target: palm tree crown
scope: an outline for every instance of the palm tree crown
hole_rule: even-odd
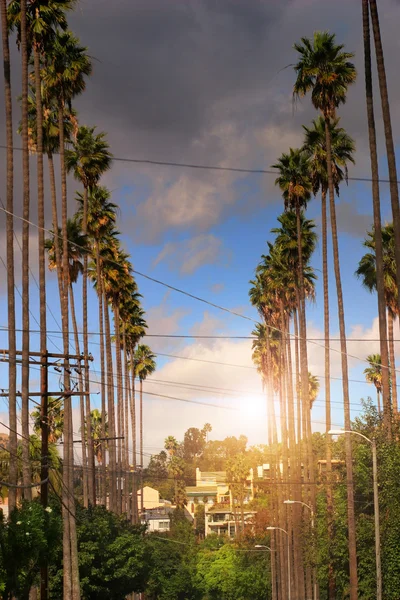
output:
[[[347,87],[356,80],[356,70],[354,65],[350,60],[355,54],[342,51],[345,46],[335,44],[335,35],[328,32],[315,31],[312,41],[305,37],[301,38],[301,43],[297,43],[293,46],[301,56],[294,68],[297,76],[293,92],[295,97],[305,96],[310,90],[312,95],[312,102],[315,108],[321,110],[325,117],[334,117],[336,108],[346,102]]]
[[[325,120],[321,115],[318,118],[312,121],[312,127],[303,126],[305,133],[305,137],[303,149],[305,154],[309,157],[310,163],[312,185],[314,195],[320,189],[326,193],[328,189],[328,181],[327,164],[326,141]],[[355,142],[342,127],[338,127],[339,118],[330,120],[329,125],[331,140],[331,152],[332,174],[334,186],[337,194],[339,195],[339,185],[343,180],[347,180],[347,163],[354,163]]]
[[[102,132],[95,134],[95,127],[80,126],[77,132],[77,136],[72,145],[72,149],[66,150],[65,155],[67,170],[73,172],[75,178],[82,183],[85,188],[92,189],[98,182],[102,174],[109,169],[111,165],[112,155],[109,150],[109,146],[105,138],[106,134]]]
[[[155,371],[156,367],[155,356],[152,352],[149,346],[143,344],[138,346],[134,358],[134,364],[135,374],[142,382],[150,375]]]
[[[306,207],[308,201],[311,197],[312,187],[310,177],[309,161],[305,153],[300,149],[294,149],[290,148],[289,153],[283,153],[276,164],[271,167],[279,170],[279,175],[275,181],[275,185],[279,186],[282,192],[285,204],[285,210],[294,208],[298,205],[301,207]]]

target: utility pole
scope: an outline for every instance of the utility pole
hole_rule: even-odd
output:
[[[48,355],[47,350],[43,354],[41,360],[40,382],[41,390],[40,424],[41,428],[41,503],[45,510],[48,504],[48,480],[49,470],[48,443],[49,439],[48,408]],[[48,600],[48,567],[47,562],[41,568],[41,573],[40,596],[41,600]]]

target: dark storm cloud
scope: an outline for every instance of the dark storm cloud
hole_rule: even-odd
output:
[[[95,124],[107,133],[115,156],[122,156],[253,167],[268,167],[284,149],[302,142],[301,123],[308,123],[315,115],[308,98],[299,103],[293,112],[291,96],[294,75],[291,67],[285,68],[294,62],[293,42],[303,35],[310,36],[315,29],[331,29],[356,55],[355,61],[359,71],[358,83],[350,90],[348,102],[341,110],[342,123],[357,141],[357,164],[352,174],[368,174],[367,148],[362,69],[362,42],[359,0],[217,0],[83,0],[70,17],[70,25],[93,57],[94,72],[83,95],[75,100],[81,123]],[[279,193],[274,188],[273,177],[248,178],[245,186],[237,187],[238,177],[207,172],[144,167],[114,162],[113,170],[104,178],[122,209],[122,230],[141,242],[160,240],[166,230],[205,232],[229,215],[250,213],[263,202],[279,202]],[[399,5],[393,0],[381,0],[381,20],[391,98],[395,99],[400,92],[397,73]],[[12,40],[14,96],[20,93],[19,59]],[[20,157],[16,156],[16,208],[20,211]],[[400,103],[392,101],[392,112],[395,136],[400,122]],[[32,215],[35,220],[35,184],[32,180]],[[4,198],[4,161],[0,162],[0,174]],[[75,183],[71,182],[69,193],[72,211]],[[16,105],[14,131],[20,115]]]
[[[278,22],[288,2],[264,2],[239,0],[182,2],[161,0],[139,1],[90,1],[86,0],[71,20],[71,24],[95,58],[93,79],[90,88],[79,103],[84,112],[106,113],[107,119],[130,134],[130,150],[172,156],[181,155],[188,143],[201,134],[215,118],[216,104],[227,102],[227,108],[232,97],[244,91],[249,94],[261,87],[269,58],[267,51],[269,33]]]

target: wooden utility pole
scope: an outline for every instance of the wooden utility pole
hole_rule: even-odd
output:
[[[40,422],[41,430],[41,503],[46,510],[48,503],[48,477],[49,473],[48,446],[49,437],[48,410],[48,354],[47,351],[42,355],[40,377],[41,393],[41,401],[40,414],[41,418]],[[48,600],[48,567],[47,562],[41,568],[41,573],[40,596],[41,600]]]

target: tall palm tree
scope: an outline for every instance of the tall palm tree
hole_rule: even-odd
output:
[[[398,292],[399,311],[400,309],[400,210],[397,177],[396,157],[393,136],[391,120],[389,99],[385,66],[383,48],[381,36],[377,4],[376,0],[369,0],[369,4],[375,45],[375,52],[377,65],[378,77],[384,126],[387,159],[390,183],[390,191],[395,240],[396,276]]]
[[[135,374],[134,371],[130,380],[130,369],[133,365],[133,359],[136,347],[140,340],[145,334],[147,326],[146,322],[144,318],[145,314],[136,297],[125,301],[122,308],[121,317],[124,324],[125,343],[124,344],[127,362],[126,367],[126,372],[128,379],[130,409],[132,440],[133,466],[132,483],[132,496],[131,517],[132,523],[138,523],[137,491],[137,459],[136,410],[135,383]]]
[[[141,469],[140,473],[141,501],[141,514],[143,514],[143,464],[144,460],[143,449],[143,381],[156,370],[155,356],[147,345],[142,344],[138,346],[134,356],[134,375],[139,378],[140,388],[140,402],[139,421],[140,443],[140,453]]]
[[[111,157],[104,133],[95,134],[95,127],[80,126],[71,149],[66,150],[65,154],[66,164],[68,172],[73,172],[75,178],[83,185],[84,191],[82,199],[82,225],[83,233],[86,234],[88,229],[88,194],[97,184],[104,172],[110,168]],[[88,323],[87,300],[87,277],[88,259],[86,255],[84,259],[83,282],[83,329],[85,365],[85,391],[89,392],[88,347]],[[89,494],[91,503],[95,504],[94,455],[94,449],[90,429],[92,424],[88,418],[88,460],[92,475],[89,480]],[[86,414],[90,415],[90,396],[86,395]]]
[[[338,303],[338,310],[341,350],[344,411],[345,429],[351,429],[348,375],[347,349],[342,286],[340,268],[333,173],[332,166],[332,151],[330,129],[330,120],[336,116],[336,109],[346,101],[347,89],[356,79],[356,71],[351,59],[353,54],[343,51],[344,46],[335,44],[335,35],[329,33],[316,31],[312,40],[302,37],[301,43],[295,44],[295,48],[300,55],[299,60],[295,66],[296,78],[293,91],[295,97],[303,96],[310,92],[313,106],[322,112],[325,122],[327,169],[334,264]],[[353,478],[351,435],[347,433],[345,442],[346,450],[346,465],[348,485],[347,490],[347,501],[349,540],[350,585],[350,600],[356,600],[358,592],[357,562]]]
[[[117,497],[117,512],[122,513],[122,493],[123,471],[127,472],[127,466],[124,470],[123,463],[125,459],[125,454],[123,442],[124,436],[123,397],[122,374],[121,340],[120,319],[119,312],[120,308],[120,304],[136,290],[136,284],[131,275],[131,266],[128,260],[128,256],[118,248],[112,263],[107,263],[103,268],[104,277],[103,282],[105,294],[111,305],[114,317],[115,350],[116,362],[117,388],[117,434],[121,443],[118,444],[118,477],[117,482],[119,485]]]
[[[327,215],[327,204],[328,182],[325,123],[324,117],[320,116],[312,122],[312,127],[304,126],[305,136],[303,149],[310,159],[312,181],[314,195],[321,191],[322,254],[323,268],[324,315],[325,359],[325,372],[326,433],[331,429],[330,363],[330,348],[329,289],[328,256]],[[338,126],[339,119],[331,119],[329,123],[331,143],[332,173],[334,186],[337,194],[339,194],[340,183],[347,178],[347,163],[354,162],[353,156],[355,149],[354,142],[344,129]],[[331,485],[327,485],[328,534],[331,548],[334,536],[333,527],[333,497]],[[334,569],[332,560],[330,559],[328,569],[328,586],[329,600],[335,600],[335,590]],[[330,435],[326,435],[326,449],[327,481],[330,481],[332,453],[332,441]]]
[[[389,370],[391,381],[392,403],[393,410],[396,414],[398,410],[397,391],[397,384],[395,354],[394,337],[394,321],[399,312],[397,297],[398,293],[396,275],[395,250],[394,229],[392,224],[387,224],[381,230],[382,238],[383,260],[384,296],[388,314]],[[367,237],[363,244],[369,251],[361,258],[356,274],[361,279],[364,286],[368,291],[372,292],[377,289],[377,264],[376,241],[375,231],[373,230],[367,233]],[[382,380],[384,374],[387,369],[383,369],[382,376]],[[386,340],[386,331],[384,334]]]
[[[6,0],[1,0],[0,7],[2,34],[3,67],[4,77],[6,136],[7,153],[6,158],[6,205],[7,209],[6,224],[6,232],[7,248],[6,252],[7,268],[7,301],[9,364],[8,373],[9,399],[10,450],[10,456],[9,479],[11,484],[17,485],[17,467],[16,456],[18,443],[17,438],[16,374],[15,292],[14,261],[14,227],[13,216],[14,212],[13,189],[14,174],[13,161],[13,126],[12,103],[11,76],[9,37],[7,17],[7,5]],[[9,488],[9,511],[16,507],[16,488]]]
[[[79,276],[83,271],[83,257],[88,254],[87,237],[82,232],[77,214],[76,216],[67,220],[68,247],[68,253],[69,275],[68,279],[69,285],[70,305],[75,344],[76,355],[81,355],[80,349],[79,336],[75,308],[74,288],[73,286],[77,281]],[[48,253],[49,265],[50,270],[57,269],[57,255],[62,258],[63,248],[61,230],[59,227],[57,236],[53,234],[51,238],[45,240],[45,247]],[[84,505],[88,507],[88,477],[86,455],[86,441],[83,430],[81,431],[82,447],[82,457],[83,491]],[[80,412],[81,420],[85,418],[84,406],[85,406],[83,393],[80,397]],[[79,383],[79,391],[84,392],[83,379],[81,370],[79,369],[78,377]]]
[[[387,329],[384,285],[382,232],[380,198],[379,185],[379,174],[373,97],[369,17],[368,1],[363,0],[362,4],[363,22],[364,52],[366,100],[371,166],[372,184],[372,191],[376,253],[376,284],[378,303],[378,310],[380,341],[380,352],[382,360],[383,370],[383,377],[382,381],[383,389],[383,400],[384,406],[389,407],[390,397],[389,366],[389,359],[387,339]],[[387,423],[391,422],[389,413]]]
[[[273,167],[279,170],[279,175],[275,181],[282,191],[286,210],[291,209],[295,211],[296,219],[297,266],[296,281],[299,293],[300,339],[300,369],[301,395],[305,414],[308,415],[310,411],[310,404],[308,382],[307,333],[305,299],[303,247],[301,221],[301,212],[305,208],[311,196],[312,188],[309,160],[301,150],[290,149],[289,154],[283,154],[277,163]],[[315,498],[313,462],[309,461],[309,475],[311,487],[310,492],[311,501],[314,505]],[[308,438],[309,452],[309,460],[312,454],[311,441],[311,434]]]
[[[102,270],[102,249],[108,252],[107,246],[110,233],[113,232],[116,220],[117,205],[110,201],[111,193],[104,187],[96,186],[91,188],[88,197],[88,206],[86,218],[86,229],[92,248],[92,256],[96,271],[95,276],[96,289],[98,298],[99,316],[100,350],[101,390],[101,413],[103,417],[103,438],[105,438],[105,423],[104,416],[106,412],[105,358],[104,333],[104,302],[104,296]],[[106,505],[106,462],[104,462],[101,469],[102,475],[101,491],[100,496],[102,501]],[[84,194],[78,193],[76,197],[79,206],[78,213],[83,229],[83,218],[85,199]],[[110,460],[113,455],[114,441],[109,444]],[[108,406],[108,411],[111,416],[111,426],[114,422]],[[109,389],[109,395],[113,392]],[[102,452],[105,454],[105,447]],[[111,435],[115,437],[115,432]]]
[[[69,343],[68,286],[68,249],[67,226],[67,187],[65,157],[64,118],[64,110],[74,97],[85,90],[85,77],[91,73],[91,62],[86,53],[86,48],[79,45],[79,40],[69,32],[61,33],[57,32],[50,51],[47,56],[47,63],[42,72],[42,79],[47,87],[57,99],[58,107],[59,137],[59,144],[61,179],[61,190],[63,254],[63,293],[62,302],[63,350],[66,357],[68,356]],[[63,476],[64,480],[63,535],[64,595],[75,600],[79,600],[80,596],[75,513],[75,507],[67,491],[73,492],[73,450],[71,397],[65,397],[65,442],[64,449],[68,459],[64,461]],[[67,357],[64,363],[64,386],[67,391],[70,387],[69,364]]]
[[[381,413],[380,395],[382,391],[382,371],[381,356],[378,354],[370,354],[366,359],[370,366],[364,369],[364,374],[367,382],[372,384],[375,386],[377,393],[377,398],[378,412]]]

